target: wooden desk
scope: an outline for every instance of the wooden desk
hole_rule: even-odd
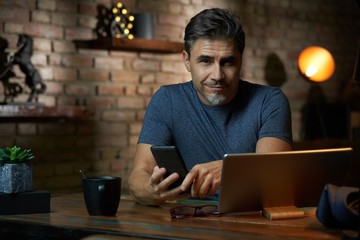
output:
[[[149,207],[138,205],[130,199],[121,199],[118,213],[115,217],[89,216],[86,210],[82,194],[72,194],[68,195],[55,196],[51,198],[51,212],[46,214],[0,215],[0,239],[64,239],[68,240],[75,239],[80,239],[90,235],[96,235],[97,237],[86,239],[126,239],[130,238],[165,239],[238,239],[341,239],[341,231],[328,229],[322,226],[314,216],[314,209],[307,211],[305,218],[288,220],[277,220],[271,221],[258,214],[242,215],[236,214],[219,217],[198,217],[189,219],[173,220],[169,214],[169,208],[179,204],[171,203],[165,204],[160,207]]]

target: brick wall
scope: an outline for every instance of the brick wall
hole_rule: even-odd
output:
[[[88,174],[113,174],[123,177],[124,192],[127,188],[126,179],[131,168],[137,140],[146,106],[150,98],[160,85],[189,81],[189,76],[182,64],[181,54],[162,54],[77,48],[72,40],[85,40],[97,38],[94,32],[97,22],[97,7],[100,3],[108,7],[112,4],[110,0],[67,1],[53,0],[30,0],[26,1],[0,1],[0,38],[7,41],[9,45],[6,51],[11,56],[16,50],[16,42],[19,34],[26,33],[34,38],[34,52],[32,60],[47,86],[47,92],[39,96],[39,101],[49,106],[87,106],[95,109],[95,115],[81,120],[71,119],[59,122],[0,122],[0,147],[16,144],[16,145],[32,149],[37,158],[34,162],[34,183],[36,188],[47,189],[53,192],[78,191],[81,187],[81,180],[78,170],[82,169]],[[182,41],[183,29],[190,17],[204,8],[213,7],[222,7],[235,9],[241,14],[247,38],[242,77],[250,81],[270,85],[276,84],[270,81],[267,75],[283,76],[282,82],[278,83],[290,100],[293,114],[293,131],[295,140],[300,140],[300,109],[304,103],[309,86],[300,76],[296,67],[296,60],[300,50],[309,45],[319,45],[327,48],[333,53],[337,63],[335,75],[331,80],[323,84],[327,98],[335,99],[343,84],[351,78],[357,47],[360,43],[360,28],[359,10],[354,1],[298,0],[247,1],[187,0],[128,0],[123,2],[131,12],[149,11],[155,14],[155,38],[165,40]],[[17,77],[13,80],[22,83],[24,75],[15,67]],[[279,63],[275,69],[267,66],[275,58]],[[23,94],[15,100],[22,103],[26,100],[27,94]]]

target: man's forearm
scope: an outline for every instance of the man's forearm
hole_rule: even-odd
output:
[[[134,200],[138,203],[144,205],[152,205],[152,206],[161,204],[164,201],[160,199],[159,195],[155,193],[152,187],[150,186],[149,182],[149,178],[150,178],[147,173],[140,173],[134,174],[134,173],[129,176],[129,177],[128,181],[130,193]]]

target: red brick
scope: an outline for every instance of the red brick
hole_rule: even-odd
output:
[[[156,78],[155,75],[156,74],[151,73],[149,74],[145,74],[141,76],[141,78],[140,83],[144,84],[149,83],[155,83]]]
[[[152,71],[156,72],[160,70],[160,63],[156,61],[150,60],[143,60],[139,59],[134,61],[132,66],[134,71]]]
[[[21,124],[18,124],[17,129],[17,133],[20,135],[36,135],[37,131],[36,124],[23,123],[19,123]]]
[[[183,62],[165,61],[161,63],[161,71],[164,72],[173,73],[177,73],[182,74],[187,73],[187,71]]]
[[[77,79],[77,74],[76,69],[65,68],[55,67],[54,68],[54,80],[67,81],[69,81]]]
[[[5,7],[1,6],[0,11],[0,21],[7,21],[12,22],[10,21],[23,22],[28,22],[30,19],[30,14],[29,10],[18,8],[9,7]]]
[[[123,63],[124,63],[123,59],[118,58],[102,57],[98,57],[96,58],[95,59],[95,68],[106,69],[120,70],[123,69]]]
[[[114,122],[125,121],[125,122],[130,121],[134,121],[136,116],[136,113],[133,111],[121,110],[123,111],[105,111],[102,115],[102,120],[110,122]]]
[[[57,123],[53,124],[42,124],[38,126],[39,130],[39,134],[46,135],[63,135],[74,134],[75,132],[75,126],[72,124],[71,123],[67,124],[60,124]]]
[[[34,23],[35,22],[50,23],[51,19],[50,13],[47,11],[33,10],[31,13],[31,19]]]
[[[51,16],[51,23],[55,25],[71,27],[75,27],[76,25],[77,18],[76,15],[65,13],[52,13]]]
[[[119,152],[118,148],[108,148],[104,149],[101,149],[100,152],[100,158],[105,160],[106,159],[114,159],[119,157]]]
[[[92,58],[87,57],[89,56],[79,55],[64,55],[62,59],[62,62],[63,66],[68,67],[82,67],[80,68],[87,67],[91,67],[92,65]]]
[[[44,51],[47,52],[51,52],[52,48],[51,47],[51,40],[38,38],[34,38],[33,41],[33,46],[34,50]]]
[[[98,12],[97,10],[97,6],[95,4],[89,3],[79,3],[79,13],[81,14],[85,14],[93,16],[97,16]]]
[[[126,166],[126,163],[124,161],[118,160],[114,160],[112,161],[111,162],[111,171],[120,172],[124,170]]]
[[[47,86],[46,90],[46,94],[54,94],[58,95],[59,94],[63,94],[63,85],[57,82],[45,82],[46,86]]]
[[[63,36],[63,31],[62,27],[50,25],[49,24],[37,23],[26,23],[24,27],[25,33],[31,36],[36,36],[48,38],[62,38]]]
[[[1,20],[0,23],[0,33],[4,33],[4,24]]]
[[[23,33],[24,29],[24,25],[20,23],[6,23],[5,22],[4,27],[5,32],[10,33],[15,33],[19,34]]]
[[[168,25],[172,25],[178,27],[185,27],[188,21],[187,17],[179,15],[165,13],[161,13],[158,18],[160,24]]]
[[[46,106],[53,107],[51,106],[56,106],[57,104],[57,102],[54,95],[44,95],[48,93],[47,92],[46,92],[43,94],[38,95],[38,102],[45,105]]]
[[[70,40],[88,40],[93,38],[93,31],[92,29],[80,28],[66,28],[65,31],[65,39]]]
[[[99,85],[97,89],[97,94],[100,95],[105,95],[116,96],[123,95],[124,93],[124,87],[120,85]]]
[[[55,175],[60,176],[65,175],[69,175],[73,173],[73,163],[60,163],[55,166],[55,172],[54,170]]]
[[[182,4],[178,3],[169,3],[169,13],[176,14],[180,15],[182,12]]]
[[[57,1],[56,4],[56,10],[59,10],[61,12],[72,13],[76,13],[77,11],[77,6],[78,6],[76,2],[68,1]]]
[[[114,98],[104,97],[92,97],[88,99],[87,98],[86,104],[87,102],[87,106],[92,107],[94,107],[98,109],[110,109],[116,106],[116,100],[112,99]]]
[[[139,81],[140,75],[137,73],[133,71],[112,71],[111,74],[111,80],[115,82],[132,83],[138,83]]]
[[[81,84],[82,85],[76,84],[70,84],[72,85],[67,85],[65,90],[66,94],[71,95],[87,95],[94,94],[95,92],[94,86]]]
[[[140,85],[137,90],[137,92],[139,95],[146,96],[152,96],[153,91],[151,86],[149,85]]]
[[[171,40],[175,41],[179,41],[179,39],[182,39],[184,29],[182,27],[178,27],[165,25],[159,25],[161,26],[157,26],[155,30],[155,33],[157,37]]]
[[[45,79],[49,80],[53,80],[54,79],[54,75],[53,68],[49,67],[42,67],[40,68],[39,66],[38,70],[40,74],[42,79],[45,80]]]
[[[147,9],[147,11],[152,12],[165,12],[169,9],[167,9],[167,4],[165,4],[161,1],[153,0],[149,0],[145,1],[138,1],[138,7],[141,9]]]
[[[38,6],[36,6],[40,9],[48,10],[52,10],[52,11],[56,9],[56,1],[54,0],[38,0]]]
[[[136,120],[143,121],[145,113],[145,110],[138,110],[136,114]],[[146,105],[148,105],[148,101],[147,100]]]
[[[72,42],[66,41],[53,41],[53,50],[54,52],[63,53],[71,53],[75,52],[76,49],[74,44]]]
[[[93,17],[87,16],[81,16],[83,17],[78,17],[78,25],[79,27],[83,27],[92,29],[96,29],[96,28],[98,21],[98,20]]]
[[[183,77],[176,74],[172,74],[160,73],[156,75],[156,82],[161,85],[174,84],[180,83],[183,82]]]
[[[33,54],[31,58],[31,62],[35,65],[40,65],[44,66],[47,65],[47,55],[40,53],[35,53],[37,54]]]
[[[96,129],[96,133],[103,135],[125,135],[126,137],[128,130],[127,124],[115,122],[105,122],[97,124]]]
[[[142,123],[138,122],[137,122],[130,124],[130,134],[135,135],[133,134],[138,135],[140,132],[142,127]]]
[[[2,136],[15,135],[16,133],[16,124],[12,123],[0,123],[0,136]],[[1,111],[4,111],[2,108]],[[11,111],[10,108],[9,111]],[[1,143],[0,145],[1,147]]]
[[[128,144],[127,136],[124,134],[122,134],[118,136],[97,136],[95,140],[95,147],[112,147],[127,146]]]
[[[52,65],[57,66],[61,65],[61,63],[62,55],[58,54],[52,54],[48,56],[49,60],[49,65]]]
[[[108,81],[109,79],[109,75],[108,71],[99,69],[94,69],[88,68],[90,69],[81,69],[80,72],[80,79],[82,80],[99,81],[103,82],[104,81]]]
[[[145,107],[145,104],[144,99],[137,97],[120,96],[119,98],[118,96],[117,103],[118,107],[124,109],[140,109]]]
[[[137,86],[135,85],[126,85],[125,88],[125,95],[128,96],[137,96]]]

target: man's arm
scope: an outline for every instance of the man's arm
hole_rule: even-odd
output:
[[[163,168],[159,168],[156,163],[150,149],[151,145],[147,144],[138,144],[136,150],[134,166],[132,171],[129,176],[128,181],[130,193],[134,199],[136,201],[141,204],[148,205],[157,205],[167,200],[176,200],[189,197],[186,195],[180,195],[183,191],[178,187],[174,189],[168,190],[168,187],[179,178],[179,174],[174,173],[165,179],[162,178],[167,171]]]
[[[256,153],[274,152],[287,151],[292,151],[293,149],[291,145],[285,141],[278,138],[272,137],[265,137],[258,140],[256,146]]]

